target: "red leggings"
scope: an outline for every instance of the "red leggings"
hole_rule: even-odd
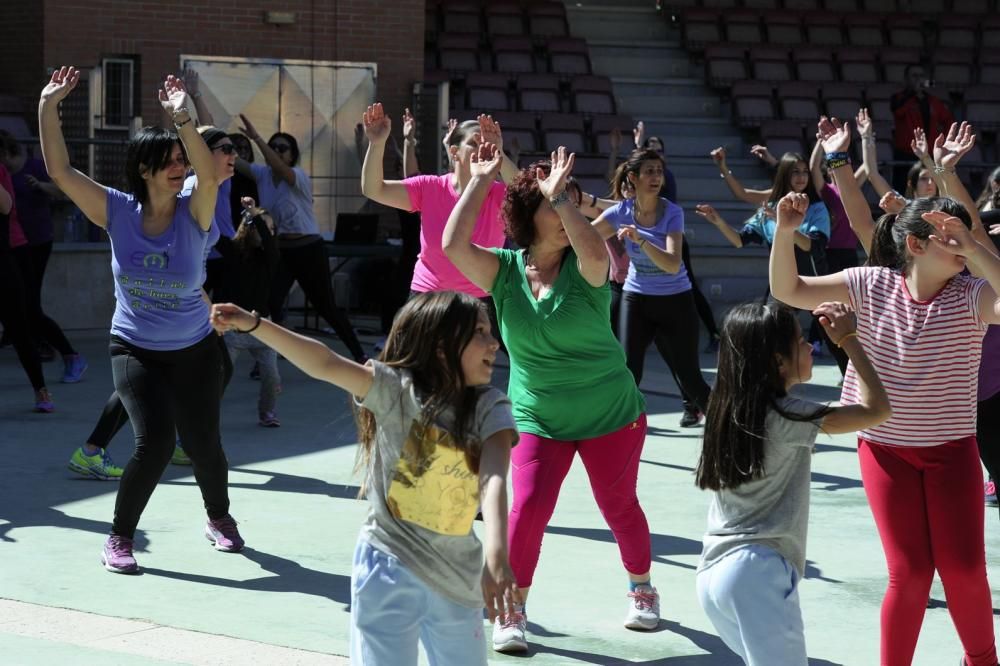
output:
[[[931,447],[888,447],[858,438],[862,480],[887,559],[889,582],[881,610],[881,666],[909,666],[912,661],[935,569],[942,581],[949,610],[970,666],[993,666],[997,664],[991,594],[987,580],[985,558],[983,480],[974,436]]]
[[[509,554],[511,566],[520,587],[530,586],[540,553],[544,531],[554,511],[561,485],[571,466],[575,453],[579,453],[588,474],[596,502],[618,544],[624,566],[630,574],[644,574],[651,569],[651,540],[647,520],[639,504],[636,492],[638,468],[646,433],[646,418],[644,413],[635,421],[618,430],[599,437],[570,441],[553,440],[523,432],[511,453],[513,501],[509,517]]]

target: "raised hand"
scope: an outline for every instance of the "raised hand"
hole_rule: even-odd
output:
[[[793,231],[799,227],[802,223],[809,205],[809,199],[807,194],[801,193],[790,192],[778,201],[777,208],[777,227],[779,231]]]
[[[822,116],[818,124],[818,136],[826,153],[847,152],[849,148],[851,138],[849,125],[846,123],[841,123],[837,118],[829,118]]]
[[[547,178],[542,169],[538,168],[536,172],[536,178],[539,189],[543,196],[550,199],[561,193],[566,188],[566,180],[572,170],[575,160],[575,154],[567,154],[565,146],[560,146],[557,151],[551,152],[551,169]]]
[[[245,115],[241,113],[239,116],[242,124],[238,127],[239,131],[253,141],[257,141],[260,137],[255,127]]]
[[[40,95],[41,100],[47,102],[59,103],[75,88],[79,81],[80,72],[75,67],[69,66],[63,66],[53,72],[49,82],[43,89]]]
[[[710,155],[720,168],[724,167],[726,163],[726,149],[723,147],[718,147],[711,151]]]
[[[706,220],[715,225],[723,223],[724,221],[713,206],[706,204],[697,204],[695,207],[695,212]]]
[[[390,135],[391,129],[391,120],[385,113],[381,103],[376,102],[375,104],[368,106],[363,115],[362,123],[364,127],[364,131],[370,143],[377,144],[384,144]]]
[[[857,332],[856,317],[853,310],[846,304],[839,302],[823,302],[813,310],[812,314],[818,317],[821,324],[832,341],[839,346],[846,336]]]
[[[856,119],[856,122],[860,136],[864,139],[873,136],[874,132],[874,128],[867,108],[861,108],[858,112]]]
[[[502,154],[498,147],[488,142],[484,142],[479,146],[478,150],[473,152],[470,156],[470,169],[472,177],[482,177],[491,180],[495,179],[500,169],[502,162]]]
[[[891,190],[883,195],[878,204],[879,208],[888,214],[896,215],[907,205],[907,200],[897,192]]]
[[[941,134],[934,140],[933,155],[935,165],[946,169],[955,167],[963,156],[971,150],[975,144],[976,138],[971,125],[965,121],[960,124],[954,122],[949,129],[947,136]]]
[[[765,145],[756,144],[751,147],[751,154],[760,160],[770,165],[776,164],[778,160],[773,156]]]
[[[169,114],[176,114],[187,110],[188,95],[183,81],[179,78],[172,75],[168,75],[161,88],[158,95],[162,107]]]
[[[409,108],[405,108],[402,119],[403,121],[403,139],[409,141],[416,141],[416,122]]]
[[[612,154],[618,154],[621,145],[622,135],[620,128],[614,127],[609,134],[609,144]]]
[[[643,121],[639,121],[636,125],[633,131],[634,144],[636,148],[641,148],[644,142],[645,138],[645,129]]]
[[[910,144],[911,150],[918,159],[922,161],[928,154],[928,144],[925,132],[922,127],[914,128],[913,137]]]
[[[186,89],[191,96],[197,96],[199,92],[199,84],[200,82],[198,72],[191,68],[185,68],[182,73],[181,76]]]
[[[500,124],[492,119],[489,115],[482,114],[477,117],[480,127],[480,141],[494,144],[501,153],[503,149],[503,139]]]
[[[451,138],[454,133],[457,129],[458,123],[457,119],[451,118],[448,121],[446,128],[446,132],[443,138],[442,142],[446,150],[448,149]]]
[[[949,215],[943,211],[932,211],[922,214],[922,218],[935,227],[935,232],[928,237],[934,244],[952,254],[968,257],[974,256],[979,248],[979,245],[961,219]]]

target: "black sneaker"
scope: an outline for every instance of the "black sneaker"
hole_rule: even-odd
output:
[[[693,410],[685,410],[679,424],[681,428],[689,428],[694,427],[700,424],[703,416],[701,412],[695,409]]]

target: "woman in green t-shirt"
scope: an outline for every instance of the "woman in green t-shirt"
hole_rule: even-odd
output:
[[[503,207],[507,236],[523,250],[486,249],[471,242],[476,218],[500,167],[501,156],[494,146],[485,142],[471,159],[472,179],[449,217],[442,239],[443,251],[471,282],[492,294],[511,362],[509,391],[521,440],[512,453],[513,504],[509,521],[509,558],[520,588],[527,599],[545,528],[554,510],[560,487],[577,452],[585,465],[598,506],[616,538],[630,583],[626,628],[652,630],[659,623],[659,599],[650,581],[651,544],[648,525],[635,493],[638,465],[646,431],[645,404],[609,325],[611,295],[608,285],[609,260],[603,239],[571,202],[565,186],[575,158],[561,146],[550,163],[538,163],[520,172],[508,186]],[[521,607],[516,613],[496,620],[492,638],[495,651],[526,651],[524,611]]]

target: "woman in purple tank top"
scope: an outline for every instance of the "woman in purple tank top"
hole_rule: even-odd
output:
[[[70,66],[57,69],[42,92],[39,107],[40,138],[46,166],[52,179],[94,224],[106,230],[111,240],[116,307],[112,322],[110,350],[115,387],[132,422],[135,435],[135,451],[124,470],[116,500],[113,526],[100,557],[106,570],[118,573],[136,573],[139,568],[133,556],[133,537],[142,512],[173,453],[175,429],[184,442],[209,517],[204,532],[217,550],[237,551],[244,543],[229,512],[228,469],[218,432],[224,369],[222,350],[213,333],[201,289],[206,251],[219,233],[213,222],[219,185],[211,151],[196,130],[188,112],[189,98],[181,80],[168,75],[158,96],[164,111],[171,116],[177,133],[149,126],[137,132],[130,142],[125,163],[129,194],[99,184],[71,166],[59,121],[58,105],[78,84],[79,72]],[[189,163],[199,180],[190,195],[181,194]]]

